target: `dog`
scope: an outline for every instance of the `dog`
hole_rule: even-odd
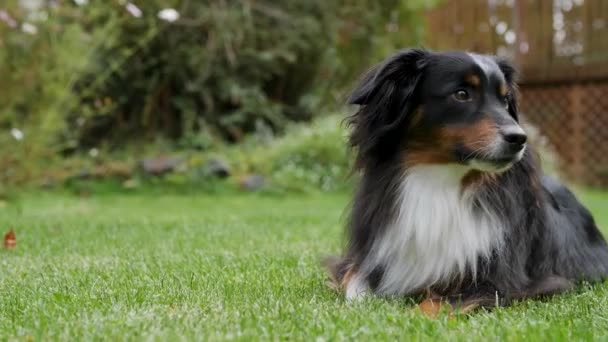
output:
[[[333,284],[343,290],[348,301],[371,295],[390,296],[418,296],[426,294],[443,300],[459,309],[502,306],[521,299],[558,294],[569,290],[582,281],[600,281],[608,275],[608,247],[592,216],[566,187],[541,172],[537,156],[527,144],[527,136],[519,125],[516,81],[517,69],[507,61],[497,57],[458,51],[440,53],[422,49],[408,49],[396,53],[366,73],[347,101],[360,107],[347,121],[351,128],[350,145],[356,151],[355,168],[361,176],[351,207],[347,228],[348,242],[344,256],[326,261]]]

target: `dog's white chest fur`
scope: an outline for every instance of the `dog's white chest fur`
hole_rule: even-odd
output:
[[[420,166],[410,169],[399,191],[397,214],[392,225],[386,228],[384,235],[377,240],[364,267],[369,269],[381,264],[384,268],[383,278],[376,290],[380,294],[399,295],[415,293],[432,285],[456,279],[464,274],[466,270],[475,274],[479,257],[489,257],[493,249],[501,243],[503,230],[498,219],[482,207],[475,208],[471,190],[461,188],[462,178],[468,170],[459,166]]]

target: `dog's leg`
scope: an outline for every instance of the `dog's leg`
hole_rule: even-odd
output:
[[[491,309],[500,306],[504,305],[505,301],[496,293],[492,294],[488,293],[481,293],[473,295],[469,297],[451,298],[450,302],[456,313],[466,314],[482,308],[485,309]]]
[[[342,286],[345,290],[345,296],[347,301],[354,301],[359,300],[365,297],[369,292],[369,287],[366,279],[359,274],[354,268],[350,268],[346,273],[342,281]]]
[[[565,278],[558,276],[547,276],[547,277],[537,280],[530,285],[526,291],[526,293],[522,295],[520,299],[539,297],[547,297],[563,293],[568,291],[574,288],[574,283]]]
[[[506,302],[505,298],[498,292],[496,288],[489,283],[477,283],[467,288],[461,289],[458,293],[446,294],[442,300],[448,307],[449,313],[464,314],[469,313],[481,308],[490,309],[500,306],[504,306]]]
[[[338,257],[329,257],[323,260],[322,265],[327,269],[328,273],[328,286],[335,290],[341,290],[341,285],[345,274],[349,267],[349,263],[345,259]]]
[[[533,282],[523,293],[514,294],[510,294],[506,297],[499,294],[496,290],[489,286],[476,287],[471,291],[467,291],[461,295],[449,297],[449,302],[455,312],[464,313],[468,313],[480,308],[491,309],[496,307],[509,305],[514,300],[521,300],[531,298],[546,297],[556,295],[570,290],[574,288],[574,284],[566,278],[555,276],[548,276]]]
[[[357,272],[356,268],[349,260],[335,257],[325,259],[324,264],[329,272],[329,286],[334,289],[345,292],[346,301],[351,301],[363,298],[369,291],[369,286],[366,279]]]

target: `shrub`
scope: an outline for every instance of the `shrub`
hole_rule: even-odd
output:
[[[0,5],[0,86],[0,128],[5,131],[17,128],[26,134],[20,143],[31,160],[97,147],[121,150],[126,143],[154,141],[161,138],[180,142],[183,147],[207,148],[215,140],[240,141],[246,133],[260,129],[281,132],[289,121],[308,121],[322,111],[323,105],[340,103],[344,86],[378,55],[398,47],[417,43],[422,33],[420,10],[427,1],[373,0],[319,0],[243,1],[211,0],[201,1],[177,0],[39,1],[9,0]],[[5,143],[14,144],[10,136]]]
[[[278,139],[264,143],[257,142],[253,144],[253,148],[248,148],[248,143],[235,148],[239,155],[230,157],[246,169],[240,171],[247,173],[261,173],[269,178],[271,188],[282,191],[297,191],[301,192],[342,190],[346,189],[351,185],[350,180],[352,161],[352,156],[347,147],[345,130],[342,124],[342,116],[333,115],[315,120],[309,125],[298,124],[288,128],[285,135]]]

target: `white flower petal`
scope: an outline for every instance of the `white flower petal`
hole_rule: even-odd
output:
[[[99,150],[97,148],[93,148],[89,150],[89,155],[94,158],[98,156],[99,154]]]
[[[23,139],[24,137],[24,133],[20,130],[16,128],[12,128],[10,132],[11,134],[14,138],[15,139],[19,141]]]
[[[139,18],[142,16],[142,11],[134,4],[130,2],[128,3],[127,3],[125,7],[128,12],[134,17]]]
[[[167,8],[160,11],[159,10],[158,17],[160,19],[169,22],[173,22],[179,19],[180,15],[178,11],[172,8]]]
[[[28,33],[29,34],[34,35],[38,33],[38,30],[36,26],[30,23],[24,22],[21,27],[21,29],[24,33]]]

